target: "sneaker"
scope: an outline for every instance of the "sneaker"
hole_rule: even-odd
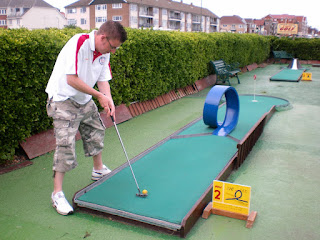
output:
[[[100,170],[95,170],[93,167],[92,173],[92,177],[91,179],[95,181],[99,180],[100,179],[104,176],[110,173],[112,171],[109,168],[104,165],[103,164],[103,168]]]
[[[59,192],[58,192],[54,195],[53,196],[53,192],[51,197],[53,206],[59,214],[64,215],[72,214],[73,213],[73,209],[68,202],[65,197],[63,192],[61,191]]]

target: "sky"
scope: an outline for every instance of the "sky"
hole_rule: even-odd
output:
[[[320,22],[319,5],[318,0],[305,0],[301,1],[285,0],[269,0],[265,1],[253,0],[241,0],[243,1],[235,0],[181,0],[187,4],[193,3],[193,5],[201,7],[206,8],[212,12],[219,17],[237,15],[243,18],[261,19],[269,14],[277,15],[286,14],[299,16],[303,16],[307,17],[308,26],[310,26],[319,30],[320,30]],[[64,12],[64,7],[78,0],[44,0],[48,3]]]

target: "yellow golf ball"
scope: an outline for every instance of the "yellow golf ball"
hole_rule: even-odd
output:
[[[142,192],[142,194],[146,194],[144,195],[148,194],[148,192],[145,188]]]

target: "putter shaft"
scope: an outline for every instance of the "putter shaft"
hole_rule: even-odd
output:
[[[142,193],[141,192],[136,178],[131,165],[125,148],[119,132],[116,124],[114,120],[113,116],[111,116],[111,119],[113,123],[115,128],[120,142],[126,157],[128,163],[134,179],[138,190],[139,191],[139,195],[136,196],[141,196]]]

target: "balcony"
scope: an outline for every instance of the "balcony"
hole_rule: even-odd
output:
[[[153,26],[153,24],[151,23],[141,23],[143,24],[139,24],[139,28],[152,28]]]
[[[192,23],[199,24],[200,24],[201,20],[201,17],[197,15],[194,15],[192,18]]]
[[[172,30],[180,30],[181,28],[181,26],[180,22],[170,22],[168,28]]]
[[[13,17],[13,18],[16,17],[20,17],[25,13],[19,12],[15,12],[17,13],[11,13],[7,15],[8,18]]]
[[[149,18],[153,18],[154,14],[153,16],[153,8],[151,7],[141,7],[139,10],[139,17]]]
[[[192,31],[198,32],[196,31],[201,31],[201,27],[200,24],[192,24]]]
[[[169,20],[177,21],[181,21],[182,20],[181,13],[176,11],[173,12],[172,10],[169,14]]]
[[[210,23],[211,26],[217,26],[218,24],[217,20],[211,20]]]
[[[140,16],[139,21],[139,28],[150,28],[154,27],[153,20],[152,18],[141,18]]]

